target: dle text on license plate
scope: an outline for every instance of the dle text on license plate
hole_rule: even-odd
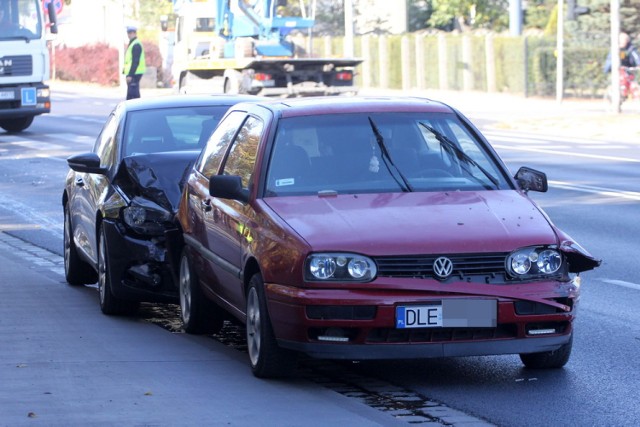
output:
[[[497,323],[497,301],[489,299],[480,299],[476,300],[468,299],[446,299],[430,305],[409,305],[396,307],[396,328],[400,329],[409,328],[461,327],[495,327]]]

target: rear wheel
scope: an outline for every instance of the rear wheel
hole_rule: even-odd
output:
[[[570,357],[572,348],[573,334],[568,343],[564,344],[558,349],[554,351],[536,353],[520,354],[521,361],[527,368],[536,369],[555,369],[563,367],[568,361]]]
[[[112,291],[108,257],[108,251],[103,227],[101,227],[99,238],[98,265],[98,281],[99,299],[101,311],[107,315],[132,314],[139,308],[139,302],[124,300],[113,295]]]
[[[7,119],[0,120],[0,127],[7,131],[11,133],[16,132],[20,132],[24,130],[30,126],[34,120],[34,116],[30,116],[28,117],[18,117]]]
[[[98,280],[96,273],[90,265],[80,259],[77,253],[77,249],[73,237],[73,230],[71,225],[69,209],[67,205],[64,206],[64,231],[63,235],[64,247],[64,258],[65,278],[70,285],[81,285],[90,283],[94,283]]]
[[[180,260],[179,286],[181,314],[181,318],[185,332],[192,334],[213,334],[220,331],[224,322],[224,317],[219,307],[204,296],[199,286],[199,281],[190,258],[185,249]]]
[[[270,378],[285,377],[291,375],[297,364],[297,353],[278,346],[271,324],[267,310],[263,281],[260,274],[255,274],[250,281],[247,296],[247,319],[246,328],[248,351],[252,370],[254,375],[261,378]]]

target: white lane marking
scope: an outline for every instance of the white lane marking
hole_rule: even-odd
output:
[[[542,153],[546,154],[550,154],[573,157],[578,157],[602,160],[607,160],[632,163],[640,163],[640,159],[634,159],[622,157],[601,155],[566,151],[561,151],[550,149],[523,147],[517,147],[509,145],[502,145],[492,144],[494,148],[498,148],[507,150]]]
[[[561,181],[549,180],[549,184],[554,187],[583,192],[602,195],[605,196],[620,198],[637,201],[640,201],[640,192],[619,190],[609,188],[577,184]]]
[[[601,281],[606,283],[615,285],[632,289],[639,290],[640,290],[640,284],[633,283],[620,280],[608,279],[601,279]]]

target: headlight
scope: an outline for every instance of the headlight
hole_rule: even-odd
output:
[[[516,277],[526,277],[551,275],[559,271],[562,265],[562,256],[557,250],[547,247],[527,247],[514,252],[507,258],[507,269],[511,276]]]
[[[160,235],[165,231],[167,224],[171,222],[172,218],[172,214],[160,206],[147,200],[135,197],[132,201],[130,206],[123,208],[122,214],[122,218],[125,224],[136,232],[141,234],[152,235]]]
[[[372,259],[362,255],[345,253],[316,253],[308,256],[305,265],[305,279],[311,281],[349,281],[366,282],[374,279],[377,272],[376,266]]]

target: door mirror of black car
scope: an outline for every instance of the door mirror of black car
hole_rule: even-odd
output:
[[[101,167],[100,163],[100,159],[98,155],[94,153],[84,153],[72,156],[67,159],[67,163],[71,169],[77,172],[86,173],[101,174],[103,175],[107,173],[107,168]]]
[[[526,192],[529,191],[546,192],[548,189],[548,184],[546,174],[542,172],[526,167],[521,167],[516,174],[515,178],[520,188]]]
[[[213,197],[237,200],[245,203],[248,202],[248,190],[242,187],[242,181],[240,176],[230,175],[213,175],[209,181],[209,194]]]

